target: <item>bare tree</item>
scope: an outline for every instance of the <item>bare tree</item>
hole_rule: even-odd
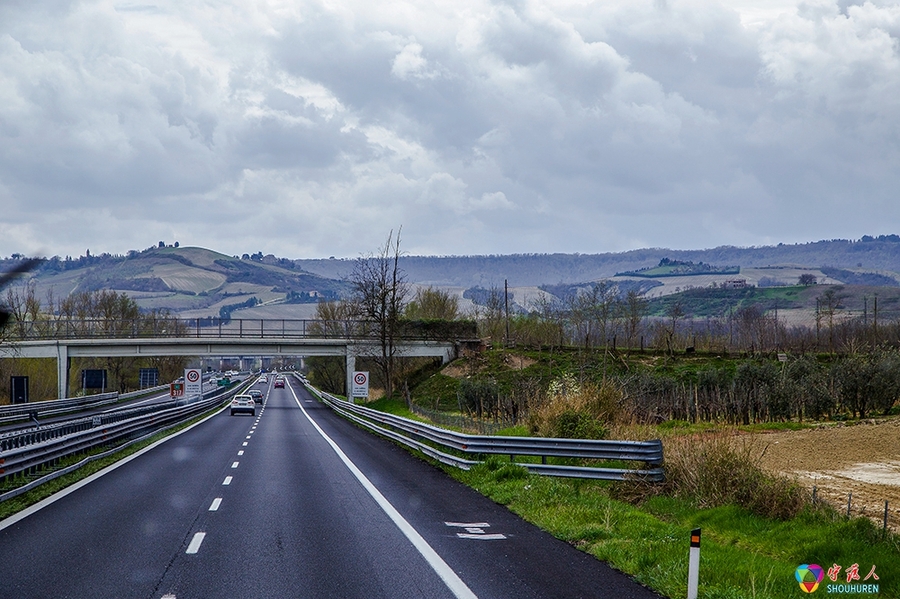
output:
[[[627,343],[628,347],[632,347],[635,338],[640,328],[641,323],[646,315],[647,309],[649,303],[647,299],[640,295],[637,291],[632,289],[628,291],[625,300],[625,317],[627,325]]]
[[[397,236],[391,231],[384,245],[377,254],[358,259],[350,278],[353,289],[354,300],[360,311],[361,315],[373,325],[373,333],[380,344],[380,356],[373,357],[384,379],[386,396],[392,396],[396,361],[398,352],[397,341],[399,330],[399,322],[409,290],[405,275],[398,265],[401,255],[400,244],[401,238],[399,229]]]

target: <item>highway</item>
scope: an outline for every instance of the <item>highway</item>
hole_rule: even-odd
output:
[[[583,598],[647,599],[659,597],[625,576],[543,532],[393,444],[361,430],[332,413],[289,377],[287,389],[267,388],[265,407],[255,416],[229,416],[227,409],[27,515],[0,521],[0,598],[92,597],[189,598],[515,598]]]

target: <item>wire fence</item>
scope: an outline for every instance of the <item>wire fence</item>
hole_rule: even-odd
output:
[[[900,533],[900,501],[896,500],[873,498],[870,493],[866,496],[851,491],[843,492],[814,485],[812,489],[813,503],[825,503],[832,506],[836,510],[837,514],[848,518],[861,517],[871,520],[876,526],[882,530],[882,534],[886,536],[889,532]]]

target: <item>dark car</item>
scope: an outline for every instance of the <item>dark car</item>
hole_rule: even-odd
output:
[[[260,390],[256,389],[251,389],[246,393],[252,397],[255,403],[262,404],[263,402],[263,394]]]

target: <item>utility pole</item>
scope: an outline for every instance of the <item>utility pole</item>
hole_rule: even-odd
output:
[[[876,293],[873,300],[874,304],[873,309],[873,324],[875,337],[875,341],[877,344],[877,337],[878,333],[877,328],[877,293]]]
[[[816,326],[816,345],[818,349],[820,339],[820,303],[819,298],[816,298],[816,310],[815,314]]]
[[[505,307],[506,341],[505,346],[509,347],[510,343],[509,320],[509,313],[508,290],[508,280],[504,278]]]

